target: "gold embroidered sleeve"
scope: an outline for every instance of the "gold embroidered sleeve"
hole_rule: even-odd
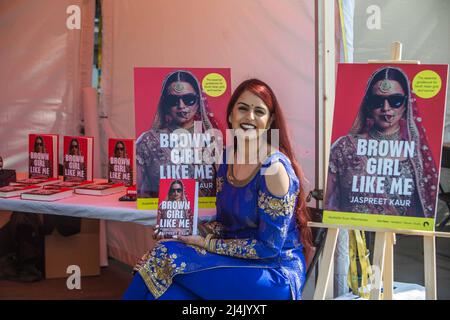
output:
[[[222,255],[232,256],[234,257],[250,259],[259,259],[256,249],[257,240],[251,239],[217,239],[211,238],[205,246],[208,251]]]
[[[274,219],[281,217],[290,215],[294,210],[296,202],[297,197],[297,193],[293,194],[289,194],[281,198],[271,196],[266,193],[259,191],[259,195],[258,204],[259,208],[263,210],[269,216]]]

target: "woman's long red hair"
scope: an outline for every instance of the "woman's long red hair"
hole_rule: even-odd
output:
[[[297,224],[304,249],[305,258],[309,257],[313,246],[312,241],[312,233],[310,227],[306,226],[311,219],[310,214],[306,206],[306,195],[303,187],[304,179],[304,174],[294,154],[283,113],[275,95],[270,87],[265,83],[257,79],[250,79],[241,83],[234,92],[227,107],[227,121],[238,99],[244,91],[248,91],[259,97],[267,106],[273,118],[273,121],[269,129],[268,136],[269,140],[271,136],[270,129],[279,129],[279,150],[287,156],[290,160],[295,173],[300,182],[298,198],[295,212],[297,220]],[[232,125],[228,122],[230,129]]]

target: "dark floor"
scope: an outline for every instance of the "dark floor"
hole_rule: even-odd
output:
[[[81,289],[69,290],[66,285],[66,278],[44,280],[31,283],[26,283],[7,281],[0,281],[0,301],[5,299],[12,300],[22,299],[31,300],[74,300],[78,299],[95,300],[111,300],[120,299],[131,281],[132,277],[131,272],[131,268],[115,260],[110,259],[108,267],[101,268],[101,276],[81,277]]]

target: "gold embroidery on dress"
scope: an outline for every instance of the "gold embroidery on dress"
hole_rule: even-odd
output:
[[[153,295],[157,298],[162,295],[172,282],[173,276],[183,272],[187,266],[185,262],[178,263],[174,261],[178,258],[176,254],[168,254],[167,247],[159,243],[151,252],[147,263],[139,272],[143,277]],[[155,253],[159,251],[158,255]]]
[[[286,216],[292,213],[294,209],[295,203],[296,197],[297,199],[297,194],[287,195],[282,198],[276,198],[266,194],[259,190],[258,206],[262,209],[274,219],[280,216]]]
[[[205,255],[206,255],[206,250],[203,248],[193,245],[187,245],[187,247],[189,247],[195,250],[198,254]]]
[[[215,245],[215,251],[219,254],[226,255],[243,258],[253,259],[257,259],[259,258],[254,247],[257,242],[256,240],[240,239],[218,239]]]

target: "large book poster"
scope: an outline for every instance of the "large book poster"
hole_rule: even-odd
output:
[[[209,211],[214,211],[216,190],[215,177],[216,173],[215,165],[207,158],[211,153],[211,147],[216,139],[218,131],[223,138],[226,125],[226,108],[231,94],[230,69],[218,68],[134,68],[135,102],[136,154],[137,184],[137,209],[145,209],[156,210],[158,205],[159,185],[161,179],[194,179],[199,182],[199,208],[204,209],[201,215],[205,214]]]
[[[323,222],[335,224],[381,228],[420,230],[434,231],[436,207],[438,200],[440,165],[446,98],[448,69],[448,65],[420,65],[340,64],[338,70],[336,95],[326,193]]]
[[[51,178],[58,178],[58,150],[59,144],[58,135],[54,134],[29,134],[29,178],[42,178],[46,179]]]

